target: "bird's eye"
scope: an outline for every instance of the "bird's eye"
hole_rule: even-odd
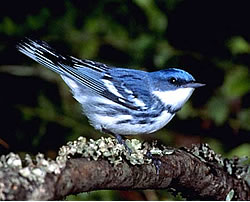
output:
[[[176,78],[172,77],[169,79],[169,81],[171,84],[175,84],[176,82]]]

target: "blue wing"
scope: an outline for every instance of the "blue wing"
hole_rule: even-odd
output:
[[[150,107],[152,98],[150,93],[149,84],[148,73],[143,71],[130,69],[118,68],[114,68],[109,70],[108,70],[103,78],[106,80],[110,81],[110,82],[115,88],[121,96],[126,98],[128,102],[132,103],[133,105],[138,107],[142,110],[144,110]]]
[[[119,104],[135,110],[144,110],[148,108],[150,103],[149,104],[150,95],[149,90],[147,87],[147,72],[120,68],[114,68],[101,63],[88,60],[83,60],[70,56],[64,56],[60,54],[45,42],[38,40],[33,40],[26,38],[17,45],[18,50],[39,63],[60,74],[80,83],[87,88],[98,94]]]

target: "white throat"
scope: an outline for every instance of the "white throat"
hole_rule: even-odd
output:
[[[175,108],[181,108],[190,97],[192,94],[194,90],[194,88],[179,88],[175,90],[163,91],[153,91],[152,93],[162,101],[166,106],[169,105],[173,106]]]

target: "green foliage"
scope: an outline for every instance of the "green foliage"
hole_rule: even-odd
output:
[[[156,32],[161,33],[164,31],[165,31],[167,24],[167,16],[163,14],[155,4],[156,3],[152,0],[146,0],[148,1],[140,0],[135,0],[135,3],[142,8],[147,16],[149,23],[149,29]]]
[[[222,90],[225,96],[230,97],[228,98],[241,97],[245,95],[245,94],[249,92],[250,88],[250,77],[248,69],[246,66],[235,66],[228,70],[227,74],[226,72],[225,81],[223,85]]]
[[[17,32],[18,28],[16,24],[14,23],[12,19],[8,17],[4,17],[2,22],[1,24],[0,31],[7,35],[11,35],[13,33]]]
[[[214,120],[214,122],[218,125],[224,124],[228,117],[229,113],[229,107],[227,102],[224,97],[220,96],[215,96],[217,97],[213,97],[209,100],[207,108],[208,112],[208,115],[210,119]]]
[[[250,118],[249,120],[250,114],[250,108],[246,108],[248,109],[244,109],[240,111],[238,115],[238,119],[237,119],[239,123],[241,128],[246,130],[250,131]]]
[[[250,45],[243,37],[239,36],[234,36],[228,41],[228,45],[227,43],[229,49],[233,55],[241,54],[246,53],[250,53]]]
[[[76,195],[71,195],[66,198],[66,200],[71,201],[97,201],[101,200],[108,201],[118,200],[119,199],[117,193],[117,192],[109,190],[104,190],[102,191],[95,191],[87,193],[83,193]]]
[[[243,157],[247,156],[248,158],[247,163],[250,164],[250,152],[249,147],[250,149],[250,143],[244,143],[246,144],[242,144],[242,145],[237,147],[230,151],[231,152],[226,155],[230,158],[237,156],[239,157]],[[249,152],[246,152],[247,151]]]

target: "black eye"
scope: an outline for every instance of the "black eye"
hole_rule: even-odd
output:
[[[177,82],[176,78],[172,77],[169,79],[169,82],[172,84],[176,84],[176,80]]]

